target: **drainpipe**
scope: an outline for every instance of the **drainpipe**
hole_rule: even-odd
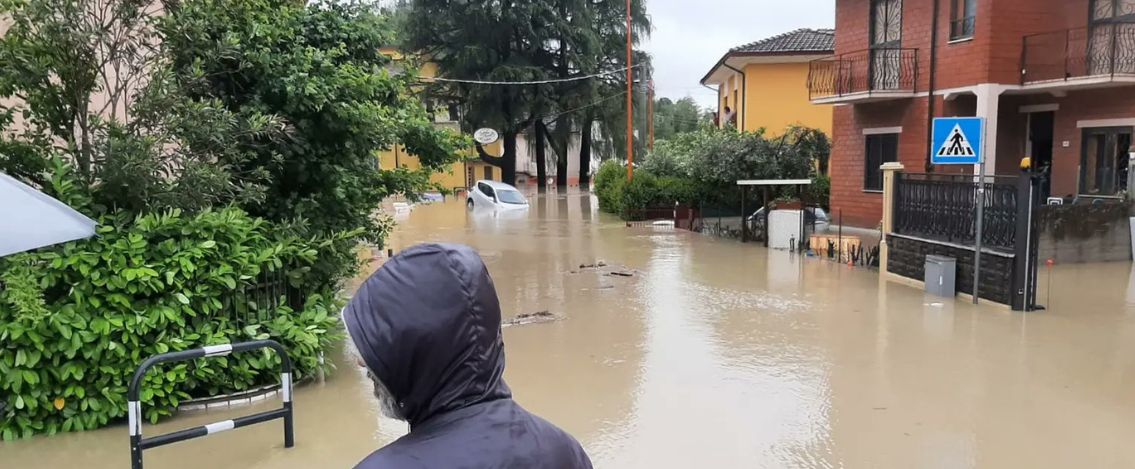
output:
[[[933,150],[933,121],[935,113],[936,102],[935,95],[936,82],[937,56],[937,42],[939,27],[939,0],[934,0],[932,10],[930,45],[929,67],[928,102],[926,126],[926,134],[927,149],[925,153],[925,169],[928,173],[933,171],[930,154]]]
[[[746,97],[747,85],[746,83],[747,79],[745,72],[732,66],[727,63],[723,63],[724,66],[740,74],[742,78],[741,91],[741,102],[738,111],[738,130],[743,132],[744,126],[745,109],[747,101]]]

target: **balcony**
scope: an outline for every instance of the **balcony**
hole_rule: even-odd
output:
[[[815,104],[858,103],[910,98],[914,97],[917,88],[918,70],[918,50],[906,48],[876,48],[832,56],[812,61],[810,67],[808,83],[811,101]]]
[[[1104,87],[1135,83],[1135,23],[1106,23],[1094,26],[1032,35],[1024,37],[1022,60],[1022,85],[1027,89],[1042,89],[1053,90]]]

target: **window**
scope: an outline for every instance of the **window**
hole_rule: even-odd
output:
[[[899,134],[875,134],[866,136],[864,183],[864,190],[873,191],[883,191],[883,173],[880,168],[884,163],[897,161]]]
[[[492,180],[493,178],[493,171],[491,166],[485,166],[483,170],[484,178],[484,179],[488,180]]]
[[[493,188],[487,184],[483,183],[479,183],[478,188],[483,194],[491,198],[495,198],[495,192]]]
[[[516,191],[510,190],[502,190],[497,193],[500,201],[506,204],[519,205],[523,205],[527,204],[527,201],[523,195]]]
[[[952,8],[951,15],[950,40],[958,40],[972,38],[974,34],[975,24],[976,6],[977,0],[951,0]]]
[[[870,50],[871,48],[871,82],[872,90],[892,90],[897,89],[901,81],[901,69],[902,53],[901,49],[902,29],[902,0],[872,0]]]
[[[1091,14],[1087,58],[1087,75],[1101,75],[1115,73],[1135,73],[1135,59],[1131,59],[1135,52],[1135,0],[1093,0],[1091,4]]]
[[[1080,194],[1090,196],[1113,196],[1126,189],[1128,178],[1128,153],[1132,143],[1132,127],[1120,128],[1092,128],[1083,130],[1083,144],[1080,171]]]

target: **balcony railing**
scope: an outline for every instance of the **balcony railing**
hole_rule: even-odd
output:
[[[809,80],[810,99],[819,100],[852,96],[868,98],[874,95],[891,95],[907,93],[913,94],[917,86],[918,64],[918,50],[909,48],[877,48],[832,56],[812,61],[810,65]]]
[[[1081,28],[1024,36],[1022,63],[1022,84],[1034,84],[1043,82],[1064,81],[1087,78],[1113,78],[1117,75],[1135,77],[1135,23],[1110,23]]]

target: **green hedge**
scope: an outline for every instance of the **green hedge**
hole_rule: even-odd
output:
[[[687,178],[669,176],[665,177],[656,177],[652,172],[641,169],[635,171],[633,179],[628,184],[625,167],[610,159],[601,165],[595,179],[594,189],[599,201],[600,210],[619,215],[622,219],[630,220],[639,217],[643,210],[662,207],[671,207],[674,203],[693,204],[708,197],[704,185]]]
[[[279,340],[288,349],[300,378],[317,370],[319,353],[338,335],[338,303],[332,291],[306,291],[306,301],[300,312],[283,305],[264,313],[259,323],[241,327],[226,302],[234,291],[253,285],[264,272],[280,272],[292,286],[308,285],[309,267],[334,240],[312,241],[280,236],[275,226],[234,209],[184,216],[177,212],[141,216],[133,220],[102,219],[95,238],[0,260],[0,435],[6,440],[41,433],[93,429],[125,416],[127,383],[138,364],[150,355],[222,343],[267,338]],[[147,375],[142,396],[146,417],[152,422],[172,414],[180,400],[242,390],[277,381],[278,357],[266,351],[157,367]]]

